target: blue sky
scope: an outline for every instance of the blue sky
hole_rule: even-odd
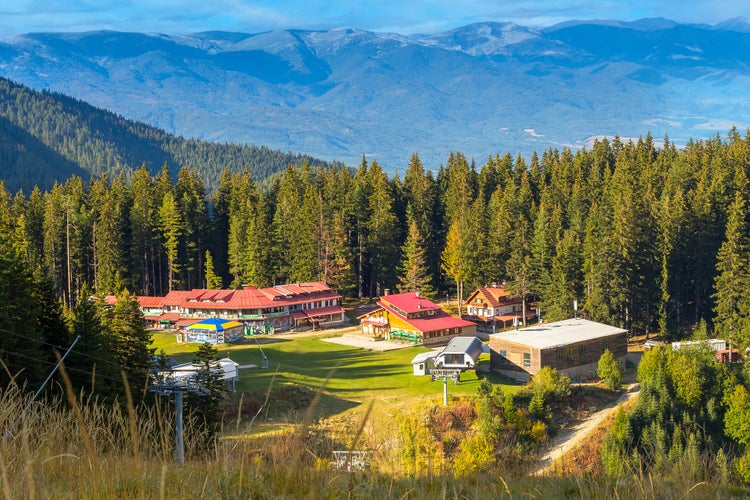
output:
[[[210,0],[199,2],[180,0],[0,0],[0,38],[29,32],[48,31],[83,31],[105,29],[128,31],[170,33],[185,33],[210,30],[238,31],[252,33],[285,28],[312,29],[327,29],[344,26],[383,32],[395,32],[403,34],[435,33],[478,21],[510,21],[530,27],[548,26],[566,20],[614,19],[630,21],[647,17],[664,17],[678,22],[714,24],[730,18],[743,17],[750,19],[750,3],[746,0],[619,0],[580,1],[576,0],[431,0],[261,0]]]

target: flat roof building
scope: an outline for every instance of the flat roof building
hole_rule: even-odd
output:
[[[490,335],[491,369],[518,380],[527,381],[544,366],[549,366],[573,378],[595,378],[600,355],[607,349],[622,363],[627,353],[627,330],[588,320],[575,318],[551,323],[544,323],[521,329]]]

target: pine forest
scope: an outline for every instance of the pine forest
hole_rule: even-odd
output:
[[[0,183],[0,348],[0,399],[38,387],[72,338],[79,343],[66,363],[70,371],[62,376],[73,411],[83,404],[88,414],[77,413],[80,442],[64,446],[103,447],[104,461],[116,458],[130,431],[136,464],[126,474],[140,475],[136,419],[151,415],[141,437],[169,435],[149,426],[162,421],[161,408],[145,390],[154,351],[136,297],[197,288],[213,289],[323,281],[352,301],[367,302],[390,291],[417,291],[435,300],[462,299],[478,287],[501,282],[517,295],[532,297],[546,322],[580,316],[628,330],[631,335],[658,333],[666,340],[711,335],[727,339],[740,353],[750,346],[750,208],[750,134],[733,129],[726,134],[678,148],[666,137],[658,145],[650,135],[634,140],[600,139],[584,150],[550,149],[525,157],[502,152],[478,162],[455,150],[438,166],[425,166],[416,152],[400,177],[365,156],[355,168],[296,157],[283,168],[258,169],[220,163],[224,151],[200,168],[170,168],[172,156],[160,167],[81,169],[74,161],[67,177],[47,187],[10,190]],[[602,441],[600,455],[605,481],[626,480],[630,493],[646,495],[643,469],[666,474],[664,481],[692,481],[685,489],[706,481],[750,483],[748,370],[716,364],[711,354],[658,349],[644,354],[636,375],[642,391],[632,412],[619,412]],[[433,480],[430,467],[451,467],[456,476],[493,472],[489,464],[527,463],[555,428],[556,413],[571,395],[570,379],[550,371],[514,395],[482,380],[476,398],[419,418],[410,412],[399,424],[400,454],[409,476],[426,482],[400,484],[397,491],[418,491],[430,497],[445,491],[445,483]],[[300,463],[313,434],[294,433],[245,455],[269,461],[275,493],[317,493],[308,473],[334,496],[342,478],[330,480],[317,461],[296,476],[289,457]],[[193,449],[211,450],[218,429],[206,423],[220,421],[218,397],[187,403],[206,417],[205,442]],[[388,496],[393,479],[373,475],[360,496]],[[81,421],[99,418],[110,435],[90,443]],[[596,481],[592,484],[579,482],[569,487],[582,494],[617,490],[621,485]],[[218,353],[207,344],[197,352],[193,364],[209,366]],[[263,496],[268,478],[257,472],[245,494]],[[622,385],[621,374],[601,359],[600,370],[615,388]],[[526,484],[493,482],[496,495],[523,491]],[[88,394],[114,414],[112,418],[92,413]],[[28,453],[26,438],[3,444],[20,448],[0,458]],[[106,308],[91,298],[117,294],[117,305]],[[5,470],[31,470],[32,459],[0,467]],[[158,438],[163,462],[169,461],[168,437]],[[470,422],[458,437],[447,422]],[[2,150],[5,160],[33,145]],[[13,421],[18,407],[9,404],[4,420]],[[50,411],[66,407],[51,394]],[[217,496],[225,494],[220,474]],[[657,478],[654,494],[665,484]]]
[[[589,151],[549,150],[528,159],[507,154],[490,157],[479,167],[456,151],[434,175],[414,154],[402,178],[389,176],[377,163],[364,158],[357,169],[290,166],[261,185],[248,173],[222,172],[217,188],[209,192],[200,175],[184,167],[174,177],[167,167],[154,176],[141,167],[131,178],[100,176],[86,182],[76,175],[46,191],[0,192],[0,218],[7,261],[50,277],[54,293],[68,307],[75,307],[82,288],[89,287],[97,294],[117,293],[125,289],[140,295],[165,295],[169,290],[214,287],[266,286],[297,281],[325,281],[346,297],[373,298],[389,290],[419,290],[435,298],[499,282],[537,297],[545,319],[570,318],[575,299],[585,316],[639,333],[662,332],[671,337],[703,320],[731,334],[740,347],[750,346],[747,319],[750,304],[744,293],[748,277],[747,201],[750,139],[732,130],[727,138],[695,142],[679,151],[666,140],[658,148],[650,137],[628,142],[600,140]]]

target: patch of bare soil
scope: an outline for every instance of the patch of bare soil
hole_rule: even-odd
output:
[[[580,401],[571,405],[572,410],[567,414],[563,414],[560,432],[549,440],[539,460],[537,467],[532,471],[532,475],[544,475],[560,473],[564,464],[577,464],[581,471],[595,472],[599,454],[598,450],[605,432],[609,427],[618,407],[628,401],[637,394],[637,384],[631,384],[626,392],[614,392],[597,385],[585,386],[591,388],[578,397],[573,393],[572,398],[582,397]],[[582,447],[583,451],[575,451]]]
[[[616,412],[612,411],[604,420],[567,453],[561,457],[549,468],[547,472],[557,474],[564,476],[578,476],[586,474],[598,474],[602,472],[603,468],[599,452],[605,435],[609,430],[613,424],[615,418]],[[632,399],[622,405],[626,410],[630,409],[636,402]]]

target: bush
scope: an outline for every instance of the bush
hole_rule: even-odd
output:
[[[459,452],[454,461],[453,466],[454,475],[457,477],[466,477],[480,471],[486,471],[494,462],[494,447],[484,434],[477,434],[464,440],[460,445]]]
[[[622,386],[623,378],[621,367],[619,363],[611,352],[607,348],[601,356],[598,362],[597,376],[604,381],[605,386],[613,390],[617,390]]]
[[[742,483],[746,485],[750,485],[750,452],[746,452],[745,454],[734,461],[734,469],[737,477]]]
[[[562,374],[553,368],[546,366],[538,371],[533,377],[531,381],[531,388],[533,393],[540,392],[545,401],[548,401],[550,397],[561,399],[570,395],[570,378]]]

